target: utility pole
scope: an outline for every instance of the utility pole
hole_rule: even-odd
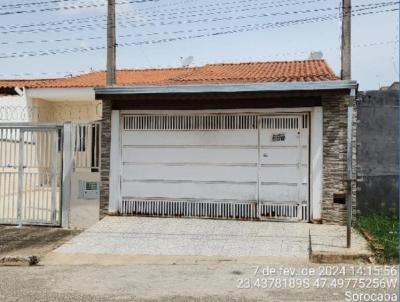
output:
[[[352,92],[348,99],[347,122],[347,178],[346,197],[347,219],[347,248],[351,248],[351,237],[352,215],[352,152],[352,142],[353,138],[352,135],[353,125],[352,121],[353,115],[353,103],[355,96]],[[342,23],[341,56],[341,80],[351,80],[351,17],[352,12],[351,5],[351,0],[342,0]]]
[[[351,0],[342,0],[342,34],[341,57],[341,80],[351,80],[351,16],[352,12],[351,11]]]
[[[107,28],[107,77],[106,86],[114,86],[116,83],[116,37],[115,14],[115,0],[108,0],[108,5]]]

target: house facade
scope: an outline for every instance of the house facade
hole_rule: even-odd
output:
[[[233,219],[278,219],[343,224],[346,218],[345,200],[347,173],[347,108],[357,88],[356,82],[339,80],[323,59],[303,61],[205,65],[204,67],[137,71],[132,84],[127,85],[122,82],[121,74],[115,87],[96,88],[96,100],[103,100],[101,179],[101,207],[106,213],[131,215],[198,217]]]
[[[343,224],[346,218],[345,196],[346,192],[348,107],[357,89],[357,82],[339,80],[324,60],[307,60],[303,61],[224,64],[213,64],[200,67],[117,71],[117,86],[105,87],[106,72],[95,72],[68,78],[46,80],[0,81],[0,90],[7,95],[7,104],[19,102],[21,108],[30,108],[24,116],[29,121],[62,123],[66,121],[91,122],[101,119],[101,150],[99,157],[100,203],[90,203],[80,200],[75,208],[79,220],[84,220],[96,211],[95,220],[106,214],[261,220],[285,220],[306,222]],[[6,103],[6,96],[0,99],[0,107]],[[354,207],[356,202],[354,186],[352,194]]]

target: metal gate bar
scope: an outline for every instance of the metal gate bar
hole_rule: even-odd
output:
[[[60,225],[61,219],[61,184],[60,178],[61,166],[60,155],[62,147],[59,126],[22,126],[0,125],[0,223],[7,224],[19,224]]]
[[[125,215],[136,215],[162,217],[189,217],[223,219],[234,219],[251,220],[266,219],[287,220],[308,222],[307,204],[291,203],[274,204],[270,203],[263,203],[259,204],[254,202],[240,202],[234,201],[230,202],[214,201],[206,201],[200,200],[196,201],[184,200],[157,200],[135,199],[123,199],[120,205],[120,214]]]

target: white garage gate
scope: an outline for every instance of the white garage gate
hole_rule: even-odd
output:
[[[307,113],[276,115],[245,114],[185,114],[163,114],[153,115],[127,114],[122,116],[121,153],[121,198],[119,206],[119,213],[158,216],[177,216],[249,219],[271,218],[309,221],[309,117]]]

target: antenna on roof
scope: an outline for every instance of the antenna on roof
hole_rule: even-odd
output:
[[[319,60],[323,59],[323,52],[321,51],[312,51],[309,56],[309,60]]]
[[[181,62],[182,67],[189,67],[192,63],[193,65],[194,60],[194,57],[193,56],[189,56],[185,58],[181,57],[180,56]]]

